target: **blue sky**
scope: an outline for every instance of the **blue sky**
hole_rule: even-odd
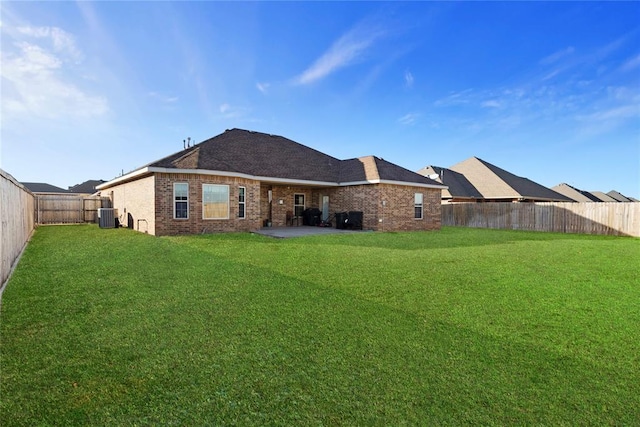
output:
[[[2,78],[0,167],[21,181],[45,182],[65,188],[93,178],[107,180],[182,149],[187,136],[198,142],[234,127],[281,135],[341,159],[374,154],[414,171],[428,165],[447,167],[474,156],[549,187],[564,182],[584,190],[616,191],[640,199],[640,2],[171,2],[4,2],[0,3]]]

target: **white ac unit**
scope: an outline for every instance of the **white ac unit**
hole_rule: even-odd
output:
[[[98,208],[98,220],[100,228],[115,228],[115,220],[116,214],[114,208]]]

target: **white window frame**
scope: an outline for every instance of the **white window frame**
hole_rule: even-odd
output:
[[[414,193],[414,219],[419,220],[423,219],[424,215],[424,197],[423,193]],[[417,217],[417,210],[419,209],[420,214]]]
[[[173,219],[185,220],[189,220],[189,184],[185,182],[177,182],[173,184],[173,191],[172,195],[173,207]],[[178,212],[176,208],[178,203],[186,203],[186,217],[177,217],[176,213]],[[177,200],[177,196],[176,191],[177,186],[182,186],[182,185],[186,186],[186,198]]]
[[[294,196],[293,207],[293,211],[294,217],[302,217],[302,215],[305,209],[306,199],[306,195],[303,193],[295,193]],[[302,205],[298,204],[296,204],[296,200],[298,196],[302,196]],[[300,215],[296,215],[296,207],[300,207],[301,205],[302,209],[300,211]]]
[[[238,218],[241,219],[245,219],[246,217],[246,187],[242,186],[239,186],[238,191]],[[240,208],[242,205],[242,214],[241,216]]]
[[[222,220],[229,219],[230,204],[229,199],[230,196],[229,185],[221,184],[213,184],[207,183],[202,185],[202,220]],[[226,203],[226,216],[222,217],[205,217],[206,208],[205,195],[205,189],[208,187],[222,187],[226,189],[227,198]]]

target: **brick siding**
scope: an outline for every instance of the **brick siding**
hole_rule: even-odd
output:
[[[260,218],[260,185],[259,181],[240,178],[205,175],[157,173],[156,178],[156,197],[155,201],[156,223],[156,235],[200,234],[205,233],[241,231],[250,231],[259,229],[262,225]],[[203,219],[202,184],[220,184],[229,186],[229,219]],[[189,184],[188,203],[188,219],[174,219],[173,183],[185,183]],[[239,218],[238,205],[239,187],[245,187],[245,218]]]
[[[329,196],[329,210],[332,217],[336,212],[363,211],[363,229],[382,231],[439,230],[441,222],[441,190],[409,186],[386,184],[374,184],[339,187],[318,188],[297,186],[271,185],[251,179],[193,174],[156,173],[156,174],[110,188],[103,191],[103,195],[111,196],[123,224],[139,231],[155,235],[170,235],[241,231],[253,231],[262,227],[269,216],[268,191],[272,190],[271,219],[273,227],[285,226],[287,211],[294,212],[294,194],[305,194],[305,208],[321,208],[321,196]],[[202,184],[220,184],[229,186],[229,219],[203,219]],[[189,184],[188,203],[188,219],[174,219],[174,204],[173,195],[174,183],[185,183]],[[245,219],[238,218],[238,187],[246,187]],[[414,193],[423,193],[423,219],[414,219]]]
[[[439,229],[441,222],[441,189],[436,189],[386,184],[373,184],[336,188],[324,193],[330,196],[330,210],[332,214],[336,212],[363,211],[363,228],[378,231],[397,231],[430,230]],[[423,219],[414,219],[414,193],[423,193]]]
[[[155,212],[154,200],[155,176],[148,176],[143,178],[123,184],[118,185],[101,192],[101,196],[107,196],[111,198],[113,206],[117,211],[118,217],[122,226],[129,227],[138,231],[151,234],[155,234],[155,221],[156,217]]]

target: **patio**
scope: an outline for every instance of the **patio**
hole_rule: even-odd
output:
[[[338,229],[330,227],[304,226],[294,226],[290,227],[264,227],[254,233],[277,238],[285,238],[300,237],[314,235],[320,235],[344,233],[350,233],[361,232],[361,230],[352,230]]]

